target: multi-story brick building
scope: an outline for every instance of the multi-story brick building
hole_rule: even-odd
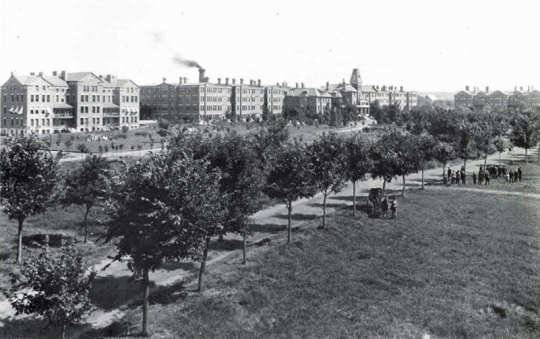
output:
[[[12,75],[8,81],[2,86],[2,95],[3,99],[1,116],[2,124],[2,134],[14,135],[31,133],[45,134],[58,133],[64,131],[92,131],[122,127],[137,128],[139,123],[139,87],[130,80],[119,80],[109,74],[106,79],[97,76],[91,72],[69,73],[63,71],[59,73],[53,72],[52,76],[32,73],[28,76]]]
[[[269,85],[265,86],[265,98],[264,100],[266,108],[270,115],[281,115],[283,112],[283,106],[284,100],[290,90],[285,83],[282,84],[276,83],[276,85]]]
[[[398,105],[402,109],[411,109],[419,105],[418,95],[414,92],[410,91],[404,91],[401,85],[399,89],[395,86],[387,86],[370,85],[366,86],[362,86],[362,90],[367,102],[370,104],[378,100],[379,106]]]
[[[454,104],[456,108],[469,108],[482,109],[486,107],[486,106],[492,109],[516,108],[520,107],[529,108],[536,106],[540,106],[540,92],[529,86],[525,91],[522,86],[519,89],[515,87],[514,91],[510,94],[500,90],[490,91],[489,86],[486,87],[485,91],[480,90],[475,86],[471,92],[468,85],[465,90],[459,92],[454,95]]]
[[[163,83],[156,85],[145,85],[140,87],[141,101],[141,109],[149,109],[154,116],[171,120],[175,113],[177,108],[176,95],[176,85],[167,83],[165,78],[163,78]]]
[[[284,110],[298,109],[307,111],[313,114],[322,114],[329,113],[333,106],[332,107],[333,96],[328,92],[321,89],[313,88],[306,88],[303,83],[299,87],[297,82],[296,87],[290,90],[284,100]]]

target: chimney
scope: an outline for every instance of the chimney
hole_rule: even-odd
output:
[[[109,82],[111,82],[112,76],[109,74],[106,75],[106,80]]]
[[[104,77],[101,75],[99,75],[99,78],[102,79]]]
[[[209,81],[209,77],[205,77],[204,80],[205,83],[208,83]]]
[[[465,86],[466,91],[469,91],[469,86]]]
[[[39,75],[40,77],[43,76],[43,72],[39,72]]]
[[[403,86],[400,86],[400,92],[403,92]]]
[[[278,86],[280,86],[279,82],[275,84],[277,85],[276,86],[280,87]]]
[[[301,87],[304,88],[305,88],[304,83],[301,83]]]
[[[528,92],[532,91],[531,90],[529,85],[528,88]]]
[[[53,71],[52,74],[53,76],[57,76],[57,71]]]
[[[329,82],[326,82],[326,91],[329,91]]]
[[[520,91],[524,90],[523,89],[523,86],[520,86]]]
[[[187,77],[184,77],[183,80],[183,84],[186,84],[187,82]]]
[[[232,80],[232,84],[235,85],[236,81],[237,80],[233,78]]]
[[[296,88],[299,88],[299,84],[297,82],[296,84]]]
[[[60,76],[59,76],[62,80],[66,80],[66,71],[61,71]]]
[[[166,79],[167,80],[164,76],[163,78],[163,83],[166,83]]]
[[[32,72],[31,71],[30,76],[35,76],[35,74],[36,73]]]
[[[514,91],[517,91],[517,86],[515,86]]]
[[[489,93],[489,86],[486,86],[486,94]]]
[[[260,88],[261,85],[261,79],[258,79],[257,84]]]
[[[243,84],[243,80],[244,81],[242,77],[240,80],[240,84]]]
[[[283,82],[282,85],[284,87],[286,87],[286,82]]]
[[[218,80],[218,84],[221,84],[221,78],[216,79]]]
[[[179,77],[179,85],[182,85],[182,77]]]
[[[225,84],[228,85],[229,85],[229,78],[227,78],[229,77],[225,78]]]
[[[205,78],[205,70],[201,68],[199,68],[199,82],[202,83],[204,82]]]

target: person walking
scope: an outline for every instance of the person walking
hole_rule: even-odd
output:
[[[490,177],[486,171],[485,178],[485,185],[490,185]]]
[[[518,181],[520,181],[521,183],[522,179],[522,172],[521,167],[518,167],[517,171],[518,175]]]
[[[389,208],[388,201],[386,197],[383,197],[382,201],[381,202],[381,206],[382,216],[385,218],[387,218]]]
[[[450,167],[449,165],[447,172],[448,177],[450,180],[452,172]]]
[[[510,169],[508,175],[509,173],[509,182],[512,183],[514,182],[514,174],[513,170]]]
[[[451,177],[451,184],[456,184],[456,172],[454,172],[456,171],[452,172]]]
[[[462,168],[461,173],[461,181],[462,185],[466,185],[466,174],[464,168]]]
[[[472,176],[474,186],[475,185],[477,184],[477,177],[476,172],[473,171]]]
[[[505,181],[505,186],[508,186],[509,184],[510,178],[509,173],[507,173],[504,175]]]
[[[390,208],[391,212],[391,219],[397,219],[397,213],[398,203],[396,198],[394,197],[392,201],[391,202]]]
[[[517,169],[515,169],[514,172],[514,178],[515,182],[518,182],[519,181],[518,178],[519,173]]]

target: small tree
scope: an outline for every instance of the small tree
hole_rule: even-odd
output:
[[[528,163],[528,150],[535,147],[540,140],[540,108],[536,108],[530,110],[526,110],[522,113],[518,114],[512,123],[512,134],[511,139],[515,146],[525,148],[525,155],[526,163]]]
[[[326,201],[329,194],[340,192],[345,185],[347,178],[347,159],[343,141],[338,137],[336,133],[324,134],[308,146],[309,163],[311,167],[312,179],[314,184],[323,195],[323,222],[322,227],[324,228],[326,224]]]
[[[46,146],[37,136],[30,135],[28,136],[20,136],[7,142],[5,146],[0,149],[0,191],[1,209],[7,214],[9,219],[14,219],[18,221],[18,233],[17,262],[22,263],[22,239],[23,223],[27,216],[45,212],[52,202],[49,198],[58,180],[58,163],[62,156],[61,151],[54,157]]]
[[[435,145],[433,149],[433,157],[437,160],[443,164],[443,177],[446,172],[445,171],[446,164],[450,161],[457,158],[457,152],[454,144],[440,141],[438,141]]]
[[[383,178],[383,184],[382,191],[384,195],[386,186],[386,182],[389,181],[396,176],[403,160],[398,154],[395,140],[389,135],[385,135],[375,143],[374,143],[370,149],[370,157],[373,162],[373,166],[371,174],[374,179],[379,178]]]
[[[69,139],[65,141],[64,144],[68,150],[70,149],[73,144],[73,143],[72,139]]]
[[[16,310],[16,314],[36,314],[45,317],[56,326],[61,328],[63,339],[67,327],[79,323],[84,315],[91,313],[94,308],[88,296],[94,279],[96,275],[96,271],[88,269],[83,262],[82,255],[78,252],[73,243],[63,241],[60,257],[52,257],[48,250],[48,243],[43,246],[40,255],[36,258],[31,255],[22,265],[20,274],[11,274],[11,286],[9,293],[11,306]]]
[[[89,149],[86,144],[85,144],[82,143],[78,145],[77,148],[80,152],[84,154],[89,153]]]
[[[434,151],[437,144],[437,140],[433,137],[427,134],[421,134],[423,135],[416,136],[413,142],[411,151],[413,152],[412,156],[416,159],[419,166],[422,174],[421,181],[421,188],[424,189],[424,172],[426,163],[430,161],[434,158]]]
[[[84,206],[86,210],[84,216],[84,220],[83,224],[85,233],[83,242],[87,243],[88,234],[87,219],[90,209],[94,206],[105,200],[107,196],[109,184],[110,175],[109,171],[110,167],[109,162],[103,157],[94,155],[86,157],[82,163],[82,167],[71,172],[66,176],[64,193],[60,201],[65,207],[74,204]]]
[[[122,126],[122,130],[121,128],[122,133],[127,134],[129,130],[129,127],[127,126]]]
[[[271,198],[278,200],[286,205],[288,212],[288,235],[287,242],[291,243],[291,225],[292,203],[301,198],[313,197],[317,189],[312,185],[311,175],[311,171],[308,165],[309,159],[307,155],[305,146],[299,142],[295,141],[294,143],[287,144],[276,156],[274,160],[274,166],[268,175],[266,186],[263,191]]]
[[[372,168],[372,162],[369,156],[369,143],[363,139],[357,133],[345,141],[345,147],[347,159],[347,175],[353,186],[353,216],[356,216],[356,183],[361,180],[366,180],[366,174],[370,172]]]

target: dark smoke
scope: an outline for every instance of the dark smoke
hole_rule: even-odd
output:
[[[154,41],[159,45],[165,49],[169,51],[169,53],[173,54],[172,60],[176,63],[182,66],[191,68],[196,67],[200,69],[202,69],[201,65],[195,61],[186,59],[181,56],[177,53],[171,52],[173,51],[169,48],[164,40],[163,35],[159,32],[155,31],[153,34]]]
[[[175,54],[173,58],[173,62],[174,61],[180,65],[190,67],[190,68],[195,67],[202,69],[202,66],[198,63],[195,61],[182,58],[179,54]]]

